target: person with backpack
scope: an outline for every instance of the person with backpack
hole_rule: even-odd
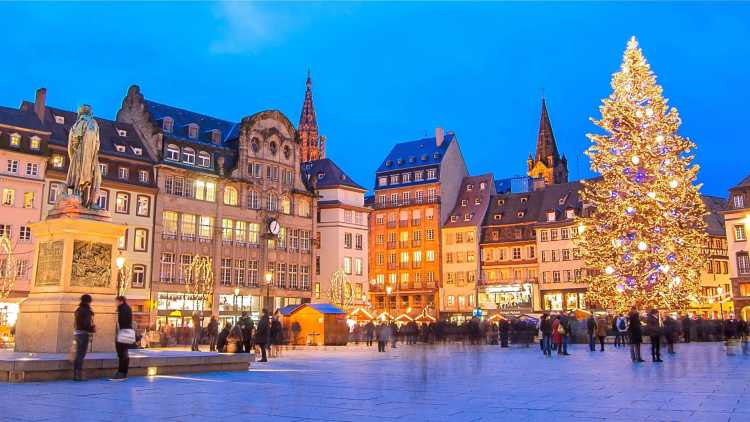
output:
[[[627,320],[621,312],[617,318],[615,323],[616,327],[614,331],[616,336],[615,339],[615,347],[624,347],[627,341],[627,337],[628,329]]]

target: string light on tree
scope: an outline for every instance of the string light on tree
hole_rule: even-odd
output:
[[[633,305],[642,308],[680,309],[690,304],[690,297],[697,297],[699,292],[698,274],[705,261],[701,248],[705,240],[704,222],[705,208],[699,194],[700,185],[695,184],[698,167],[692,163],[694,143],[677,133],[681,121],[676,109],[670,108],[636,41],[633,37],[627,45],[620,72],[613,74],[611,95],[601,102],[601,119],[592,121],[605,132],[588,135],[592,143],[586,153],[591,158],[591,168],[602,177],[584,183],[583,198],[595,210],[579,222],[587,228],[577,239],[586,267],[591,269],[587,276],[590,285],[587,300],[600,307],[621,310]]]

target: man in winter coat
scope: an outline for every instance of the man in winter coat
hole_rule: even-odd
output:
[[[212,352],[216,351],[216,346],[218,334],[218,326],[219,326],[217,318],[214,316],[212,316],[209,323],[207,327],[207,332],[209,339],[209,347]]]
[[[645,362],[641,357],[640,348],[642,341],[642,334],[640,316],[636,308],[632,307],[628,317],[629,323],[628,330],[629,330],[631,350],[631,358],[634,363]]]
[[[648,314],[647,318],[647,322],[648,334],[650,336],[651,344],[651,353],[653,362],[662,362],[660,355],[660,348],[661,326],[657,309],[652,309]]]
[[[267,309],[263,309],[255,334],[254,340],[256,345],[260,347],[262,356],[260,362],[267,362],[267,352],[266,348],[268,347],[270,340],[270,317],[269,313]]]
[[[596,351],[595,344],[595,335],[597,323],[592,313],[587,319],[587,331],[590,351]]]
[[[600,352],[604,352],[604,344],[607,334],[608,324],[606,315],[601,314],[596,320],[596,335],[599,341],[600,347]]]

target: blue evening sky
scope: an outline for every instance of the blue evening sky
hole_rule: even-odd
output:
[[[698,143],[697,158],[704,193],[726,196],[727,189],[749,173],[746,104],[750,82],[750,4],[652,3],[557,3],[184,3],[56,3],[0,3],[2,54],[0,77],[0,105],[17,106],[23,98],[32,100],[36,87],[48,87],[48,104],[71,109],[83,101],[92,104],[97,115],[113,118],[130,84],[139,84],[147,98],[234,121],[264,109],[280,109],[296,124],[299,118],[307,69],[312,68],[314,97],[320,131],[328,137],[328,154],[358,182],[371,188],[375,170],[394,143],[433,134],[437,125],[456,132],[471,174],[493,172],[497,178],[525,173],[527,153],[534,151],[542,89],[546,97],[558,146],[568,156],[571,179],[591,176],[583,151],[589,144],[585,134],[596,129],[587,118],[597,117],[600,99],[610,94],[610,74],[618,69],[628,37],[636,34],[668,97],[684,118],[681,133]]]

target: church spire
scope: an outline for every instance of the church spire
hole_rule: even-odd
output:
[[[310,70],[308,69],[306,84],[306,91],[301,113],[300,120],[298,126],[298,131],[301,142],[302,161],[304,162],[324,158],[321,148],[315,111],[312,96],[312,84]]]
[[[530,155],[527,162],[528,166],[528,175],[535,178],[543,177],[546,184],[551,184],[566,183],[568,179],[567,161],[563,155],[562,160],[557,148],[547,109],[545,98],[542,96],[542,104],[539,128],[537,137],[536,152],[534,158]]]

